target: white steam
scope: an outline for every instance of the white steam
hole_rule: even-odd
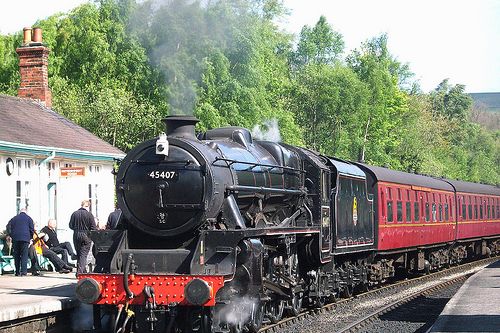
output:
[[[252,315],[256,310],[257,305],[257,299],[246,296],[243,297],[234,299],[231,299],[231,303],[223,307],[219,308],[217,316],[224,322],[232,326],[242,327],[250,321]]]
[[[246,34],[251,24],[251,14],[254,2],[245,0],[147,0],[139,1],[132,14],[128,23],[129,31],[139,39],[146,49],[150,60],[163,75],[168,87],[169,114],[192,114],[196,103],[198,90],[202,82],[202,75],[211,61],[211,56],[220,52],[224,53],[228,50],[237,50],[237,44],[241,42],[241,36]]]
[[[281,137],[280,133],[277,119],[272,119],[264,121],[263,126],[255,125],[252,131],[252,135],[255,139],[276,142],[281,142]]]

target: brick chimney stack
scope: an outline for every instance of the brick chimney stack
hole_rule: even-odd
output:
[[[24,28],[24,37],[22,46],[16,49],[19,59],[19,64],[21,80],[20,86],[18,90],[18,96],[24,98],[30,98],[39,101],[47,107],[51,109],[51,92],[48,85],[48,58],[49,50],[42,42],[42,28],[36,28]]]

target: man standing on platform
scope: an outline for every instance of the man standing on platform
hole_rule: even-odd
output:
[[[77,254],[77,273],[86,273],[87,259],[92,244],[90,239],[87,234],[88,231],[97,230],[94,217],[89,211],[90,204],[90,200],[83,200],[81,204],[81,208],[75,211],[71,216],[69,226],[74,232],[73,240]]]
[[[117,229],[118,223],[122,212],[120,208],[118,208],[115,204],[115,210],[109,214],[106,226],[107,231],[108,230],[113,230]]]
[[[56,227],[56,219],[48,219],[48,225],[41,229],[40,238],[44,234],[48,236],[48,238],[45,242],[49,249],[56,253],[62,255],[62,259],[67,266],[69,264],[68,255],[71,256],[72,261],[77,259],[76,255],[73,250],[73,248],[69,242],[64,242],[60,243],[57,236]]]
[[[12,218],[7,225],[7,233],[12,237],[13,244],[15,267],[15,276],[27,276],[28,251],[29,243],[33,236],[34,232],[34,224],[32,219],[26,213],[26,208],[22,208],[19,214]]]

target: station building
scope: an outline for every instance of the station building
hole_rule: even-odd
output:
[[[56,218],[59,238],[63,241],[72,241],[72,232],[68,226],[71,213],[79,208],[83,199],[91,199],[91,211],[101,224],[105,224],[108,214],[114,210],[114,177],[112,173],[115,161],[124,157],[124,153],[51,109],[51,93],[49,88],[47,70],[49,49],[42,43],[41,30],[35,29],[31,38],[31,29],[25,29],[24,44],[16,50],[20,59],[21,82],[17,97],[4,95],[0,95],[0,231],[5,229],[7,222],[25,206],[35,222],[37,231],[45,226],[49,218]]]

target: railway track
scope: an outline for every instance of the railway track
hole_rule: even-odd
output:
[[[325,305],[319,308],[305,310],[295,317],[285,318],[278,323],[264,326],[259,332],[264,333],[306,332],[357,332],[380,316],[422,295],[444,288],[461,280],[465,281],[469,276],[491,263],[497,261],[500,257],[496,256],[460,265],[426,275],[405,280],[377,288],[355,296]]]

